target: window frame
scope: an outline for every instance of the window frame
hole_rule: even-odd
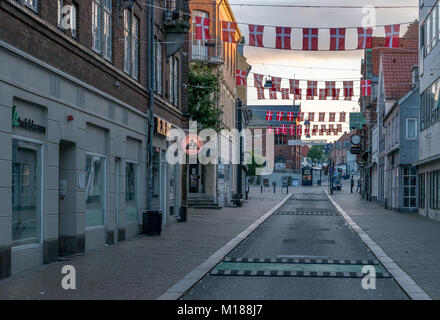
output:
[[[417,124],[417,118],[407,118],[406,121],[406,140],[416,140],[418,139]],[[409,136],[409,123],[410,121],[414,121],[414,136],[412,137]]]
[[[91,152],[86,152],[86,164],[87,162],[87,157],[100,157],[103,162],[104,171],[103,178],[103,198],[104,196],[103,203],[103,225],[89,226],[87,226],[87,206],[85,211],[86,217],[86,230],[90,230],[102,228],[106,226],[107,222],[107,156],[102,154]],[[87,193],[86,195],[85,200],[87,205]]]
[[[23,0],[23,2],[24,6],[25,6],[31,9],[36,12],[38,12],[38,0]]]
[[[134,171],[134,184],[135,190],[134,194],[135,196],[136,212],[136,219],[134,220],[128,220],[127,217],[127,211],[126,214],[126,221],[129,223],[137,223],[139,220],[139,211],[140,197],[139,188],[140,184],[139,166],[139,162],[130,160],[126,160],[125,163],[126,173],[129,164],[133,165]],[[127,174],[125,178],[126,188],[125,193],[126,195],[126,199],[125,197],[126,203],[126,208],[128,208],[127,205]]]

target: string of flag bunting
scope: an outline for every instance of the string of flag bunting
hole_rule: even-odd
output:
[[[328,125],[312,125],[308,124],[304,125],[298,124],[293,124],[291,125],[282,125],[279,127],[268,127],[266,130],[266,134],[286,135],[295,136],[314,136],[321,135],[319,136],[328,135],[326,136],[333,135],[337,135],[342,132],[342,124],[337,124],[336,126],[332,124]]]
[[[315,114],[318,114],[317,121],[320,122],[326,122],[327,117],[326,116],[327,112],[287,112],[266,110],[266,121],[271,121],[304,122],[304,121],[313,122],[315,121]],[[328,112],[328,122],[336,122],[336,112]],[[346,123],[346,112],[339,112],[339,120],[338,122],[342,123]],[[307,114],[307,119],[305,118]]]

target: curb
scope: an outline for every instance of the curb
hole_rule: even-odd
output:
[[[253,223],[245,230],[238,235],[217,251],[201,264],[188,274],[181,280],[162,294],[155,300],[178,300],[184,293],[190,289],[215,267],[219,263],[223,260],[225,256],[231,252],[235,248],[253,232],[263,223],[276,211],[285,204],[292,194],[290,194],[273,208],[267,212]]]
[[[349,225],[364,243],[373,253],[398,284],[412,300],[432,300],[415,282],[412,278],[405,273],[362,229],[357,225],[339,205],[328,192],[329,191],[325,190],[326,195],[335,207],[344,218]]]

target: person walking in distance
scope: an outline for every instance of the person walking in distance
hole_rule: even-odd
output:
[[[354,178],[352,174],[351,178],[351,182],[350,180],[351,186],[351,193],[353,193],[354,182]]]
[[[356,191],[357,192],[355,193],[360,192],[361,184],[361,179],[358,179],[357,187]]]

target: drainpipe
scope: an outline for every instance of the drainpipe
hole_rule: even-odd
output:
[[[150,115],[149,120],[149,139],[148,152],[149,158],[147,170],[147,175],[149,180],[149,184],[148,209],[152,211],[153,185],[153,147],[154,125],[154,85],[155,79],[154,56],[154,52],[155,46],[153,42],[154,40],[154,6],[154,0],[147,0],[149,5],[147,15],[147,19],[149,27],[148,38],[148,72],[149,104]]]

